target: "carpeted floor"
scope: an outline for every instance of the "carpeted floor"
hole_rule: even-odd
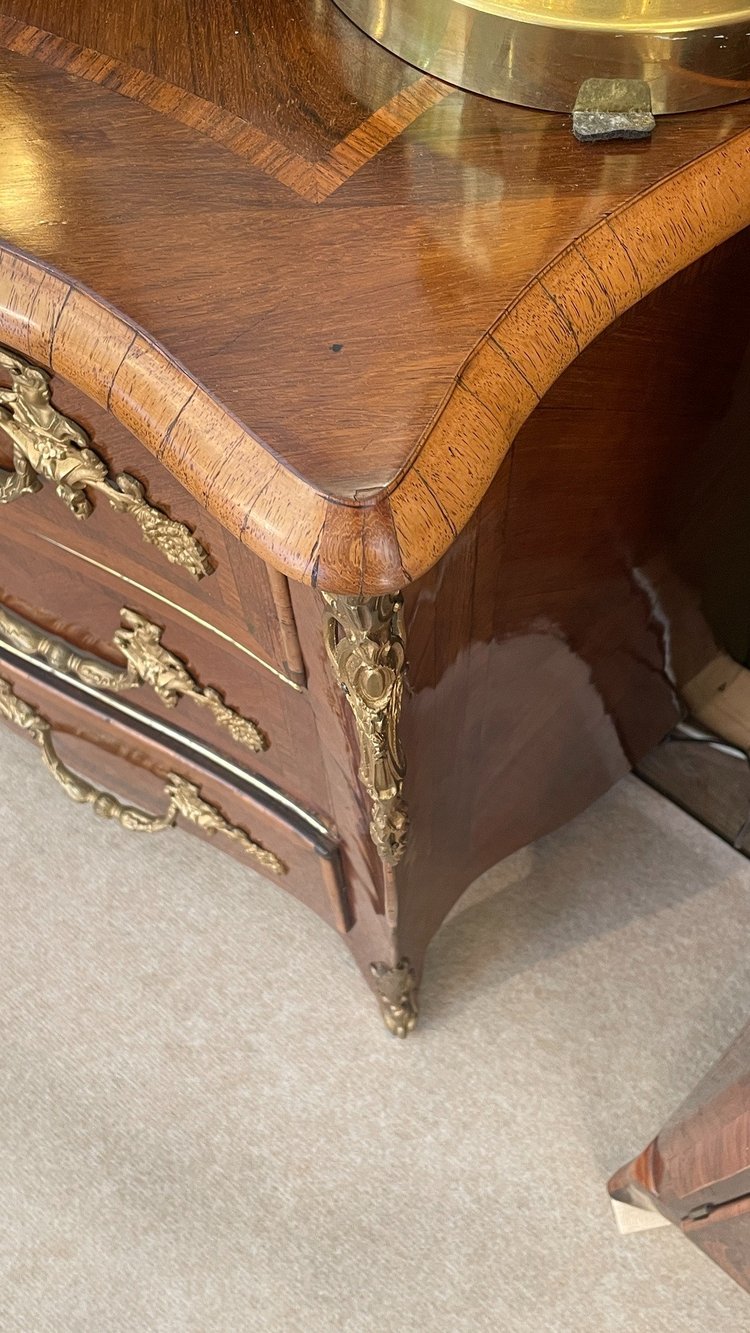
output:
[[[0,1328],[3,1333],[430,1333],[633,1333],[737,1333],[750,1328],[750,1298],[670,1228],[622,1239],[614,1228],[604,1184],[611,1171],[641,1148],[750,1016],[750,864],[631,777],[568,828],[505,862],[475,884],[433,945],[424,989],[422,1026],[405,1044],[388,1037],[344,947],[323,924],[268,883],[182,833],[139,839],[72,806],[41,771],[37,751],[3,729],[0,734],[3,929],[0,947],[2,1067],[0,1071]]]

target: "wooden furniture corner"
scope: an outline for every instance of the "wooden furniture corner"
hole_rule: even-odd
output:
[[[661,120],[651,143],[578,145],[565,117],[497,104],[419,74],[369,41],[330,3],[259,0],[250,29],[226,0],[155,18],[155,5],[135,0],[126,19],[87,2],[11,0],[0,17],[1,95],[7,131],[0,210],[0,551],[0,663],[7,717],[37,743],[44,765],[73,799],[143,829],[132,809],[166,827],[182,823],[243,859],[254,844],[256,864],[340,931],[398,1037],[413,1030],[426,945],[466,886],[499,859],[576,815],[645,755],[682,715],[685,688],[721,653],[743,660],[750,565],[746,553],[750,176],[750,105]],[[199,819],[173,793],[198,791]]]

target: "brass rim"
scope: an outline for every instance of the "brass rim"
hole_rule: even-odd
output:
[[[750,97],[750,7],[727,8],[727,0],[634,0],[587,0],[585,18],[580,0],[554,0],[548,7],[543,0],[335,0],[341,9],[360,27],[387,49],[419,68],[460,87],[525,106],[563,112],[572,110],[580,85],[590,77],[644,79],[650,86],[654,114],[665,114],[722,105]]]

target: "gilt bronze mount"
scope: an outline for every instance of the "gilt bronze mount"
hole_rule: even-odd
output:
[[[88,491],[100,492],[115,511],[131,515],[140,529],[143,540],[159,549],[166,559],[199,580],[214,570],[207,553],[189,528],[149,501],[140,480],[126,472],[111,477],[107,464],[94,449],[86,431],[52,405],[51,376],[12,350],[0,347],[0,368],[10,373],[11,387],[0,389],[0,429],[13,443],[13,470],[0,471],[0,505],[39,491],[44,480],[53,483],[58,497],[78,520],[87,519],[94,510]]]
[[[0,675],[0,717],[22,729],[40,749],[44,766],[70,799],[77,804],[90,806],[100,818],[113,820],[129,831],[151,833],[174,827],[179,816],[210,836],[218,834],[230,840],[266,870],[278,875],[286,874],[287,867],[276,854],[259,843],[244,829],[228,821],[218,808],[204,798],[199,787],[179,774],[169,772],[163,791],[168,803],[164,814],[156,814],[125,804],[111,792],[100,789],[73,771],[61,760],[54,745],[52,724],[35,706],[17,695],[10,681]]]
[[[405,668],[403,601],[400,593],[364,598],[323,594],[326,609],[324,628],[326,651],[338,681],[347,698],[355,719],[360,749],[360,778],[371,800],[370,834],[380,856],[387,865],[395,865],[404,854],[408,830],[408,815],[403,795],[404,760],[399,737],[399,728]]]
[[[118,693],[143,685],[150,686],[164,705],[172,708],[183,697],[206,709],[218,725],[228,730],[236,742],[258,753],[268,748],[268,740],[255,721],[243,716],[228,706],[223,697],[215,688],[202,686],[180,658],[165,648],[161,641],[162,629],[134,610],[124,607],[121,612],[122,627],[113,635],[113,642],[126,659],[127,667],[122,667],[77,651],[58,638],[50,635],[16,614],[0,603],[0,637],[29,654],[47,662],[59,672],[96,688]]]
[[[417,988],[416,974],[409,960],[404,958],[395,966],[377,963],[371,965],[371,973],[374,977],[382,1014],[386,1026],[393,1035],[405,1039],[415,1027],[418,1015]]]

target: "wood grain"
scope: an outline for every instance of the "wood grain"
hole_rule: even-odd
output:
[[[199,582],[180,566],[169,562],[159,548],[143,541],[131,518],[115,512],[102,497],[94,500],[93,512],[85,522],[78,522],[49,485],[2,510],[2,528],[30,542],[35,537],[57,542],[60,562],[81,577],[84,565],[65,559],[65,548],[74,549],[88,569],[115,569],[121,578],[148,588],[195,622],[205,621],[236,645],[242,656],[249,655],[296,687],[304,685],[304,670],[289,613],[286,580],[231,538],[164,466],[149,454],[106,408],[108,400],[97,366],[106,364],[108,352],[103,332],[100,328],[102,362],[92,361],[93,381],[98,404],[57,374],[54,380],[55,407],[85,429],[112,476],[126,473],[139,479],[149,499],[172,518],[184,522],[208,550],[214,571]],[[0,459],[4,467],[12,466],[10,439],[0,430]],[[70,351],[71,369],[76,370],[75,353]]]
[[[205,135],[310,202],[320,204],[427,109],[449,95],[451,88],[428,76],[416,76],[412,85],[398,92],[351,131],[319,161],[311,161],[237,115],[163,79],[90,48],[83,47],[28,24],[0,15],[0,48],[29,57],[114,91]]]
[[[645,1200],[666,1216],[742,1286],[750,1291],[750,1028],[745,1028],[725,1054],[701,1081],[639,1157],[615,1173],[609,1183],[610,1193],[616,1198],[639,1205]]]
[[[172,102],[212,109],[216,123],[224,111],[242,126],[252,125],[263,131],[265,139],[310,162],[318,161],[397,94],[414,83],[416,73],[411,67],[375,48],[331,5],[298,0],[255,0],[251,11],[232,0],[165,0],[157,8],[151,0],[134,0],[104,8],[95,0],[6,0],[3,11],[8,28],[15,19],[14,33],[28,29],[26,41],[35,46],[34,30],[51,33],[53,49],[37,53],[42,61],[66,60],[68,49],[91,52],[100,65],[110,64],[115,82],[122,66],[134,77],[133,94],[138,97],[137,74],[145,85],[167,85]],[[91,77],[101,78],[95,63]]]
[[[644,298],[591,343],[557,379],[521,429],[476,513],[433,569],[405,591],[409,687],[404,698],[401,734],[408,759],[405,792],[412,825],[406,854],[395,870],[399,902],[397,948],[419,968],[429,940],[464,888],[499,860],[569,821],[629,771],[680,719],[685,691],[722,647],[742,660],[749,650],[746,608],[750,599],[750,531],[745,520],[750,490],[747,424],[750,407],[750,333],[743,312],[750,299],[750,233],[743,232]],[[502,936],[504,913],[501,895],[491,917]],[[576,889],[572,882],[559,887],[560,910]],[[294,586],[295,605],[308,593]]]
[[[374,155],[317,207],[202,132],[83,76],[31,56],[0,50],[0,97],[5,120],[5,150],[0,168],[0,235],[54,276],[29,300],[39,301],[40,357],[50,354],[55,315],[60,314],[58,357],[100,396],[106,387],[94,372],[100,314],[68,292],[90,290],[110,313],[121,308],[125,327],[109,327],[112,360],[136,334],[108,396],[126,422],[230,529],[293,577],[338,590],[393,588],[429,567],[475,506],[531,400],[522,361],[536,362],[536,394],[596,329],[632,299],[637,277],[621,241],[653,267],[653,282],[746,220],[744,172],[727,161],[750,125],[750,105],[662,121],[652,143],[589,149],[573,141],[565,118],[509,107],[457,91],[429,106],[407,125],[380,110],[412,96],[414,74],[359,33],[326,2],[257,0],[251,24],[230,24],[232,4],[174,0],[160,25],[145,0],[105,16],[90,0],[13,0],[5,17],[122,64],[213,105],[212,122],[227,112],[292,153],[319,165],[336,152]],[[22,299],[20,320],[5,306],[8,339],[32,337]],[[700,180],[700,161],[716,176],[722,207],[734,200],[736,217],[720,216],[709,181]],[[629,218],[638,235],[618,239],[606,220]],[[54,305],[69,298],[71,315]]]
[[[438,561],[475,511],[520,427],[557,376],[614,318],[681,269],[750,222],[750,132],[744,132],[629,203],[560,254],[496,322],[463,367],[438,414],[395,481],[362,499],[348,501],[321,493],[293,472],[148,335],[92,294],[8,246],[0,246],[0,336],[6,342],[63,374],[97,401],[102,401],[224,526],[282,573],[327,591],[371,594],[395,589],[420,577]]]
[[[282,859],[287,869],[283,876],[268,874],[268,878],[298,898],[344,935],[350,924],[349,902],[337,844],[332,837],[314,830],[279,803],[262,797],[239,778],[235,781],[208,757],[198,757],[189,751],[179,752],[149,727],[145,718],[142,725],[129,724],[105,703],[79,696],[73,687],[65,693],[35,671],[33,665],[20,665],[0,648],[0,675],[10,682],[19,697],[37,707],[54,728],[54,745],[62,760],[85,779],[115,793],[120,799],[156,814],[164,811],[163,785],[166,777],[172,770],[198,785],[205,799],[213,803],[229,821],[242,828]],[[210,838],[212,845],[223,850],[262,875],[267,873],[232,843],[218,836]],[[180,820],[180,826],[195,835],[197,829],[189,821]]]
[[[219,689],[229,706],[257,723],[269,744],[263,752],[251,753],[215,723],[208,712],[183,699],[173,708],[165,706],[150,687],[128,691],[128,701],[194,735],[244,769],[249,767],[326,817],[329,804],[319,742],[306,691],[295,691],[240,650],[235,640],[221,638],[204,622],[189,619],[177,604],[158,600],[142,581],[136,587],[99,566],[79,560],[46,538],[55,526],[31,521],[22,501],[4,514],[0,530],[0,602],[73,647],[124,666],[122,655],[113,646],[114,635],[120,627],[121,609],[126,606],[161,627],[164,646],[179,657],[202,685]]]
[[[578,813],[660,739],[680,713],[680,690],[717,652],[746,653],[750,569],[747,462],[750,175],[750,104],[662,120],[650,144],[579,145],[566,119],[439,88],[381,50],[321,0],[258,0],[249,9],[229,0],[137,0],[110,8],[89,0],[11,0],[3,7],[0,94],[5,136],[0,177],[0,339],[52,370],[62,409],[83,422],[111,462],[132,471],[209,547],[217,572],[191,592],[96,512],[66,540],[68,517],[48,489],[3,511],[9,594],[44,625],[103,648],[112,635],[121,568],[159,608],[174,594],[164,633],[203,678],[251,713],[259,676],[244,664],[250,642],[266,665],[308,680],[304,696],[272,676],[259,686],[273,744],[257,769],[312,805],[339,844],[348,893],[345,913],[324,875],[324,916],[351,925],[346,939],[363,973],[407,955],[419,974],[429,940],[468,882],[498,859]],[[407,853],[387,882],[370,837],[354,720],[325,660],[319,591],[372,594],[404,588],[409,666],[402,715],[411,829]],[[299,897],[322,902],[309,856],[299,860]],[[121,742],[147,773],[156,760],[127,736]]]

